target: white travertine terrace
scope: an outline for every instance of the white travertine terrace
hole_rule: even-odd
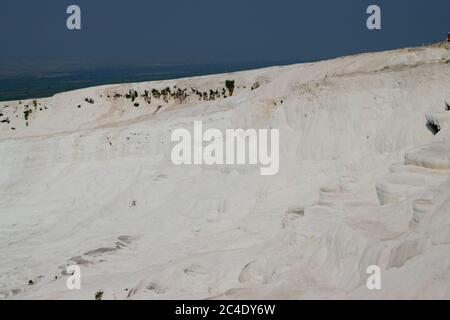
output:
[[[162,81],[102,86],[62,93],[49,98],[0,103],[0,297],[10,299],[93,299],[97,291],[103,291],[105,299],[223,298],[302,299],[310,298],[369,299],[450,299],[450,115],[445,102],[450,100],[450,48],[446,45],[363,54],[319,62],[209,76]],[[280,172],[274,176],[260,176],[258,168],[253,166],[174,166],[170,159],[170,132],[177,128],[191,128],[195,120],[201,120],[206,128],[280,128]],[[67,290],[65,266],[76,263],[82,268],[82,290]],[[382,290],[367,290],[368,265],[377,265],[381,268]],[[235,80],[233,96],[225,88],[225,80]]]

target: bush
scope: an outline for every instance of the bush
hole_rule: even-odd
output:
[[[226,80],[225,83],[225,85],[229,92],[229,95],[232,96],[234,91],[235,85],[234,86],[235,82],[234,80]]]
[[[102,300],[103,294],[104,292],[100,290],[99,292],[98,290],[95,294],[95,300]]]
[[[24,111],[24,117],[26,121],[28,120],[29,116],[32,112],[32,110],[30,109],[28,109]]]

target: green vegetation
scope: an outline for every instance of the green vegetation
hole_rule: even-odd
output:
[[[259,88],[260,85],[258,81],[257,81],[252,85],[251,90],[255,90],[255,89]]]
[[[138,92],[134,90],[129,90],[129,94],[128,92],[125,96],[127,99],[131,99],[133,103],[138,96]]]
[[[31,109],[27,109],[22,113],[24,113],[24,117],[27,122],[29,118],[29,117],[32,112],[32,111]]]
[[[95,300],[102,300],[103,294],[104,292],[100,290],[99,292],[98,290],[95,294]]]
[[[232,96],[234,91],[235,85],[235,81],[233,80],[226,80],[225,83],[225,85],[228,90],[230,96]]]

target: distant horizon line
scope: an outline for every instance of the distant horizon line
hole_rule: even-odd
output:
[[[0,102],[34,99],[46,98],[63,92],[97,86],[139,82],[160,81],[185,78],[246,71],[294,64],[303,62],[287,61],[279,61],[275,63],[267,61],[267,62],[214,63],[202,64],[177,64],[142,66],[125,66],[118,68],[105,67],[94,69],[88,69],[74,70],[22,72],[13,76],[5,77],[0,74]],[[150,71],[151,68],[156,68],[161,70]],[[180,65],[186,67],[185,69],[179,69]],[[143,72],[137,72],[140,68]]]
[[[28,73],[31,78],[33,74],[52,74],[68,72],[102,71],[105,70],[118,70],[138,68],[148,68],[188,66],[229,66],[233,67],[247,65],[273,65],[271,66],[323,61],[331,59],[365,53],[388,51],[403,48],[411,48],[427,46],[438,44],[447,41],[441,40],[418,45],[394,47],[368,51],[360,50],[333,55],[329,55],[325,54],[313,57],[309,56],[277,59],[268,59],[260,58],[232,60],[204,61],[193,60],[189,62],[149,62],[142,59],[130,59],[129,61],[114,59],[108,60],[96,58],[62,57],[41,57],[31,60],[24,57],[14,57],[3,58],[0,62],[0,80],[10,79],[16,77],[23,77]]]
[[[15,73],[2,73],[0,65],[0,102],[50,97],[62,92],[97,86],[115,84],[139,82],[159,81],[184,78],[245,71],[281,66],[285,66],[303,63],[310,63],[367,53],[382,52],[410,48],[431,47],[448,43],[444,41],[439,41],[428,44],[367,52],[356,52],[335,57],[323,57],[316,59],[306,59],[256,60],[252,61],[189,63],[170,63],[118,65],[100,65],[95,68],[76,68],[63,70],[29,71],[22,70]],[[150,71],[150,68],[163,69]],[[184,66],[188,69],[176,69]],[[139,69],[145,69],[140,72],[135,71]]]
[[[0,80],[7,80],[17,78],[32,78],[38,75],[44,75],[42,74],[52,75],[64,73],[76,73],[102,71],[113,71],[132,70],[142,68],[160,68],[183,67],[230,67],[232,68],[248,66],[259,66],[257,65],[271,66],[292,64],[319,61],[321,60],[297,59],[286,59],[272,60],[246,60],[238,61],[216,62],[173,63],[144,63],[126,64],[118,63],[96,64],[97,63],[60,66],[56,66],[48,68],[41,68],[38,66],[16,68],[6,69],[2,70],[2,66],[0,64]]]

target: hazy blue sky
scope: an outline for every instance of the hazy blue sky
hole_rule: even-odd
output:
[[[112,64],[197,63],[210,63],[256,61],[314,60],[351,53],[418,45],[444,39],[450,28],[450,0],[380,0],[376,1],[356,0],[136,0],[117,1],[108,0],[1,0],[0,9],[0,66],[16,67],[20,65],[28,67],[39,66],[54,62],[53,67],[81,61]],[[371,4],[378,4],[382,10],[382,31],[369,31],[366,27],[366,7]],[[71,4],[80,5],[82,12],[82,31],[69,31],[66,27],[66,7]]]

